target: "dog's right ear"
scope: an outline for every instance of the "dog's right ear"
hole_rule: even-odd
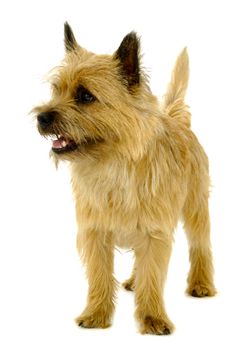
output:
[[[79,46],[76,40],[72,30],[68,22],[65,22],[64,25],[64,41],[66,52],[69,52],[79,48]]]

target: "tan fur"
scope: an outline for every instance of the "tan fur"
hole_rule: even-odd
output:
[[[146,75],[140,70],[140,83],[127,87],[119,69],[119,58],[115,55],[95,55],[75,44],[74,48],[68,43],[68,51],[64,61],[52,78],[53,93],[51,101],[35,109],[37,113],[56,111],[58,117],[46,132],[39,127],[39,131],[44,135],[61,134],[75,141],[79,146],[77,150],[59,155],[52,153],[56,161],[61,160],[69,160],[79,230],[77,245],[86,267],[89,286],[87,305],[81,316],[77,318],[77,323],[84,327],[106,327],[111,324],[117,283],[113,276],[113,255],[114,247],[133,248],[135,253],[135,264],[132,276],[124,285],[127,290],[135,290],[136,316],[142,333],[161,334],[168,334],[173,331],[173,326],[166,313],[163,298],[163,292],[172,245],[173,233],[179,219],[183,219],[190,248],[190,259],[191,267],[188,279],[188,293],[198,297],[214,295],[213,270],[210,243],[210,229],[208,207],[209,183],[208,159],[197,139],[190,129],[190,114],[184,100],[185,93],[188,82],[188,57],[186,49],[179,56],[163,103],[159,103],[149,89]],[[77,104],[74,100],[75,91],[81,83],[96,97],[97,101],[87,105]]]

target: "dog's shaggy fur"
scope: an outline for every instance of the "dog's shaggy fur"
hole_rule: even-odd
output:
[[[163,292],[172,245],[173,233],[180,217],[183,221],[189,244],[191,266],[188,278],[188,293],[195,297],[212,296],[216,293],[213,281],[213,269],[210,242],[210,226],[208,206],[209,188],[210,183],[207,156],[190,128],[190,113],[184,101],[188,80],[188,56],[185,48],[178,57],[164,101],[160,104],[150,90],[146,76],[140,65],[139,39],[134,32],[127,35],[114,55],[96,55],[79,46],[69,25],[65,23],[65,39],[66,55],[64,61],[52,77],[52,97],[50,102],[36,108],[39,132],[45,136],[56,136],[51,152],[56,161],[65,160],[69,161],[79,229],[78,236],[78,248],[86,266],[89,283],[89,290],[86,308],[76,321],[81,327],[109,327],[112,317],[117,283],[113,275],[113,258],[115,246],[132,248],[135,254],[135,264],[131,278],[124,283],[126,290],[135,290],[136,316],[142,333],[161,334],[168,334],[172,332],[173,326],[166,313],[163,298]]]

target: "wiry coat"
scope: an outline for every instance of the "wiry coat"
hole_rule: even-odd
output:
[[[135,289],[137,306],[136,313],[142,333],[169,334],[174,327],[167,317],[163,301],[163,290],[171,249],[173,233],[179,219],[183,219],[190,247],[191,268],[188,279],[188,292],[195,296],[214,295],[212,260],[209,237],[210,227],[208,209],[209,183],[208,160],[204,151],[190,128],[190,113],[184,101],[188,80],[188,56],[185,48],[178,57],[164,101],[160,103],[150,90],[147,79],[140,66],[139,41],[134,32],[126,36],[119,48],[113,56],[93,54],[80,47],[76,41],[70,27],[66,23],[65,30],[65,41],[67,52],[64,62],[52,78],[53,96],[50,102],[35,109],[39,114],[50,111],[56,113],[56,117],[46,130],[39,117],[39,131],[44,135],[55,134],[64,136],[78,146],[71,152],[53,154],[56,160],[64,159],[70,162],[73,191],[76,204],[78,227],[78,248],[87,267],[87,274],[89,281],[89,290],[87,307],[77,321],[79,325],[86,327],[105,327],[109,325],[114,307],[116,283],[113,277],[113,254],[114,246],[133,248],[135,253],[135,264],[132,276],[125,284],[126,289]],[[90,92],[89,99],[94,103],[86,103],[82,100],[75,98],[77,87]]]

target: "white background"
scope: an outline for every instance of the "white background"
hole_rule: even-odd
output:
[[[1,139],[0,224],[0,349],[13,349],[89,349],[93,347],[98,349],[139,348],[176,349],[233,348],[231,314],[233,310],[232,268],[233,264],[232,231],[232,181],[233,177],[232,164],[233,156],[232,126],[233,64],[232,35],[233,31],[231,1],[167,1],[125,1],[68,1],[8,1],[0,4],[0,61],[0,135]],[[120,289],[113,326],[106,330],[85,330],[77,328],[72,319],[82,311],[85,303],[87,286],[75,246],[76,228],[74,209],[69,181],[69,174],[64,164],[57,172],[48,157],[50,144],[38,135],[34,122],[28,114],[32,107],[48,98],[48,87],[43,82],[46,73],[63,58],[63,23],[66,19],[70,22],[80,44],[97,53],[111,53],[116,50],[125,34],[134,29],[141,35],[144,63],[151,77],[151,85],[155,94],[163,94],[177,55],[186,44],[190,53],[191,76],[187,99],[193,115],[192,126],[209,155],[213,188],[210,202],[212,223],[212,239],[216,272],[215,278],[219,293],[215,298],[203,300],[187,297],[184,293],[188,268],[187,244],[181,226],[177,231],[165,294],[167,310],[176,327],[176,332],[169,337],[140,336],[133,318],[134,306],[133,295]],[[131,267],[131,253],[116,251],[116,276],[120,282],[129,276]]]

